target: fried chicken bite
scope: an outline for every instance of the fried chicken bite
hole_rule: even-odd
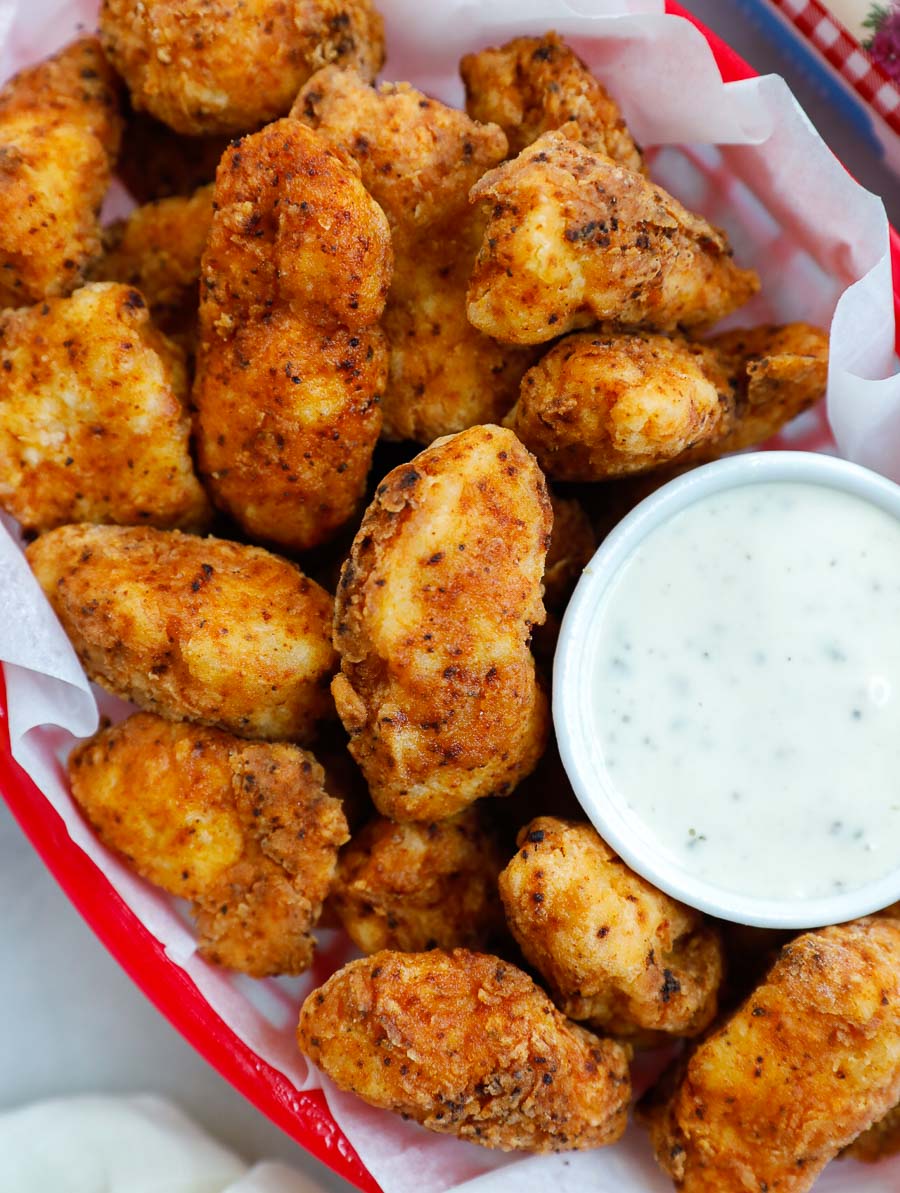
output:
[[[27,559],[90,677],[112,693],[172,720],[187,719],[227,730],[242,737],[308,742],[314,736],[317,722],[334,715],[327,687],[336,663],[330,635],[332,599],[294,565],[258,547],[152,529],[74,525],[52,530],[27,547]]]
[[[32,307],[0,312],[0,505],[20,521],[26,532],[41,531],[73,522],[116,523],[202,530],[210,518],[209,502],[194,473],[190,454],[185,363],[181,352],[151,325],[140,293],[124,285],[99,284],[82,287],[70,297],[52,299]]]
[[[519,401],[504,421],[536,456],[549,478],[566,481],[599,481],[665,469],[661,482],[680,470],[765,441],[826,394],[829,340],[825,332],[806,324],[787,324],[725,333],[702,343],[648,332],[607,330],[573,334],[558,342],[523,378]]]
[[[873,1163],[900,1152],[900,1105],[894,1107],[875,1122],[841,1152],[840,1158],[851,1158],[867,1163]],[[893,904],[876,913],[878,918],[886,917],[895,920],[900,918],[900,904]]]
[[[628,169],[644,172],[643,159],[614,100],[585,64],[555,32],[539,37],[517,37],[499,48],[491,48],[464,56],[459,66],[466,92],[466,109],[473,120],[500,125],[507,137],[511,156],[515,156],[544,133],[577,121],[581,141],[590,149],[610,157]]]
[[[733,382],[736,392],[735,420],[722,441],[709,444],[710,454],[700,445],[689,459],[694,462],[757,445],[774,435],[795,417],[825,397],[828,375],[829,339],[826,331],[805,323],[790,323],[782,325],[764,325],[751,329],[737,329],[711,338],[707,343],[718,356]]]
[[[518,852],[500,876],[499,887],[509,925],[526,959],[545,976],[557,1005],[569,1017],[621,1036],[649,1029],[683,1037],[699,1034],[716,1015],[718,989],[722,976],[722,947],[717,935],[700,914],[664,894],[629,869],[589,825],[541,816],[520,830]]]
[[[697,1047],[686,1062],[673,1090],[652,1094],[642,1110],[659,1163],[684,1193],[737,1193],[768,1188],[783,1193],[805,1193],[830,1159],[900,1100],[900,924],[886,920],[867,919],[804,934],[785,947],[769,975],[737,1012]]]
[[[384,951],[345,966],[308,997],[300,1013],[298,1045],[340,1088],[354,1092],[369,1104],[399,1113],[436,1132],[451,1134],[489,1148],[543,1152],[593,1148],[614,1143],[624,1131],[630,1088],[626,1051],[616,1042],[601,1039],[567,1021],[523,972],[493,956],[458,950],[410,954]]]
[[[368,955],[388,948],[405,952],[417,952],[437,947],[482,949],[503,926],[503,914],[497,890],[497,877],[504,862],[497,841],[480,808],[473,807],[445,820],[427,823],[396,824],[381,817],[371,820],[342,852],[330,900],[353,943]]]
[[[315,71],[329,64],[357,69],[365,78],[373,78],[382,65],[384,54],[383,20],[370,0],[289,0],[275,5],[268,0],[245,0],[238,6],[222,0],[102,0],[99,21],[100,33],[107,56],[127,83],[135,110],[148,112],[181,134],[243,134],[286,114],[299,88]]]
[[[688,210],[655,183],[574,141],[578,126],[545,133],[515,159],[489,172],[471,189],[471,201],[489,205],[488,223],[468,290],[468,317],[479,330],[511,344],[538,344],[598,321],[613,321],[621,325],[639,324],[661,330],[708,327],[747,301],[760,288],[756,272],[735,266],[725,234]]]
[[[543,579],[544,587],[544,603],[548,610],[558,614],[563,611],[584,569],[596,552],[598,540],[585,510],[575,498],[567,498],[551,493],[550,498],[553,517],[550,545],[547,554]]]
[[[241,140],[226,152],[218,170],[214,197],[215,209],[202,263],[199,345],[194,395],[197,412],[198,463],[215,501],[252,536],[295,550],[311,548],[332,536],[358,509],[382,422],[378,399],[386,377],[387,349],[379,323],[391,278],[391,239],[384,214],[362,186],[356,168],[333,151],[324,139],[296,121],[285,119]]]
[[[509,793],[535,766],[547,741],[547,699],[537,683],[529,641],[532,626],[542,621],[541,580],[552,520],[545,482],[534,461],[509,430],[482,425],[440,441],[385,477],[366,513],[341,576],[335,608],[335,643],[341,658],[341,672],[331,685],[338,713],[351,737],[350,749],[363,771],[378,811],[396,821],[440,819],[452,815],[482,796]]]
[[[116,173],[136,202],[141,205],[172,196],[189,196],[202,187],[214,181],[217,166],[231,138],[224,136],[186,136],[176,132],[147,114],[131,110],[126,113],[125,127]]]
[[[564,481],[596,481],[649,471],[675,460],[699,443],[719,444],[734,424],[735,400],[729,373],[713,348],[683,339],[647,332],[602,331],[573,334],[558,342],[523,378],[519,399],[505,422],[535,455],[548,477]]]
[[[90,37],[75,41],[54,56],[19,72],[0,89],[0,261],[0,308],[23,306],[47,297],[69,294],[82,283],[86,266],[101,250],[98,218],[120,142],[122,121],[119,110],[119,85],[96,40]]]
[[[450,217],[463,215],[468,209],[468,191],[487,169],[503,160],[507,149],[506,137],[498,127],[478,125],[462,112],[430,98],[407,83],[385,83],[373,88],[357,71],[327,67],[312,77],[297,96],[290,115],[318,132],[325,140],[357,160],[365,186],[387,213],[395,243],[419,240]]]
[[[535,359],[532,352],[504,346],[477,331],[467,319],[464,295],[483,229],[468,220],[454,231],[440,230],[421,244],[421,253],[399,258],[392,295],[385,312],[384,326],[390,345],[390,370],[384,398],[385,435],[395,440],[408,439],[427,445],[437,438],[480,424],[500,421],[514,402],[522,376]]]
[[[293,745],[249,742],[218,730],[164,720],[152,714],[138,713],[77,747],[68,759],[72,795],[105,844],[120,854],[137,873],[170,893],[191,900],[198,927],[198,949],[209,961],[260,977],[303,972],[311,964],[314,948],[311,928],[316,924],[336,866],[338,848],[349,836],[339,802],[324,792],[324,772],[311,754]]]
[[[117,281],[137,287],[149,305],[155,325],[189,349],[195,348],[201,260],[213,217],[213,186],[207,185],[189,196],[174,196],[138,207],[126,218],[104,229],[104,255],[93,268],[92,276],[99,280]]]
[[[466,314],[466,287],[486,223],[483,215],[468,206],[468,193],[474,182],[506,156],[507,141],[497,126],[477,124],[466,116],[403,83],[371,88],[354,72],[327,68],[314,76],[299,95],[291,113],[358,161],[365,186],[386,212],[391,228],[395,259],[394,275],[383,322],[390,344],[390,372],[383,400],[385,438],[425,442],[477,424],[498,421],[514,402],[521,376],[532,360],[531,353],[502,346],[471,327]]]

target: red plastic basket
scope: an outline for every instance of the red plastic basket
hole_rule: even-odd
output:
[[[333,1119],[321,1091],[300,1092],[278,1071],[260,1059],[213,1011],[186,973],[166,957],[162,947],[140,922],[92,861],[72,842],[58,814],[52,809],[38,789],[10,754],[5,682],[0,668],[0,792],[17,821],[65,893],[104,945],[161,1013],[218,1072],[295,1141],[359,1189],[378,1193],[379,1188]],[[692,22],[708,40],[724,81],[752,78],[757,74],[743,59],[674,0],[667,0],[666,10]],[[900,237],[891,229],[895,322],[900,329]]]

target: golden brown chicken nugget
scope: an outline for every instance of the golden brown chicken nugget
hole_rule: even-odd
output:
[[[602,1147],[616,1141],[624,1131],[630,1090],[626,1051],[616,1042],[601,1039],[564,1019],[526,974],[496,957],[460,950],[411,954],[384,951],[345,966],[303,1003],[298,1030],[299,1048],[341,1088],[352,1091],[372,1105],[397,1112],[434,1131],[454,1135],[489,1148],[543,1152]]]
[[[519,401],[505,420],[553,479],[591,481],[614,479],[661,469],[659,484],[690,467],[763,442],[824,396],[827,382],[828,334],[807,324],[786,324],[725,333],[702,342],[644,332],[619,332],[609,329],[571,335],[558,342],[523,378]],[[647,489],[634,488],[638,499],[653,490]]]
[[[519,400],[504,421],[536,456],[547,476],[561,481],[597,481],[648,471],[675,460],[700,443],[719,444],[734,424],[735,400],[729,372],[713,348],[684,339],[646,332],[601,331],[573,334],[558,342],[523,378]]]
[[[851,1158],[867,1163],[874,1163],[897,1153],[900,1149],[900,1105],[893,1108],[875,1122],[842,1151],[840,1158]],[[900,918],[900,904],[893,904],[875,914],[880,918],[885,917],[895,919]]]
[[[28,560],[90,677],[115,694],[172,720],[187,719],[222,728],[243,737],[307,741],[314,737],[316,722],[334,714],[327,687],[337,661],[331,643],[332,598],[291,563],[260,548],[172,531],[98,526],[65,526],[43,535],[27,549]]]
[[[189,447],[188,384],[181,352],[151,325],[142,295],[128,286],[107,283],[85,286],[67,298],[52,299],[32,307],[0,312],[0,505],[18,519],[27,531],[40,531],[78,521],[201,529],[209,522],[209,502],[194,473]]]
[[[546,132],[576,121],[580,131],[579,139],[589,148],[612,158],[625,167],[643,173],[644,161],[614,100],[581,59],[554,31],[541,37],[519,37],[501,46],[466,55],[459,65],[466,91],[466,108],[473,120],[500,125],[507,137],[513,157]]]
[[[736,389],[736,405],[733,425],[723,440],[709,446],[714,455],[741,450],[764,442],[799,414],[813,406],[826,395],[830,339],[825,331],[803,322],[781,325],[765,325],[750,329],[739,329],[713,337],[706,343],[716,352],[733,381]],[[691,458],[692,463],[707,457],[702,445]]]
[[[352,941],[366,954],[388,948],[411,953],[437,947],[482,949],[503,926],[503,913],[497,889],[497,877],[504,863],[498,842],[477,806],[440,822],[397,824],[383,818],[374,819],[343,849],[330,901]]]
[[[373,88],[355,71],[327,67],[313,76],[299,93],[290,113],[358,162],[365,186],[387,213],[396,247],[403,247],[399,242],[416,240],[452,217],[467,214],[469,188],[492,166],[504,160],[507,141],[499,127],[474,123],[466,114],[431,98],[407,83],[385,83]]]
[[[291,113],[358,161],[364,184],[389,217],[395,256],[394,276],[383,320],[390,344],[390,373],[383,400],[385,438],[426,442],[480,423],[498,421],[514,402],[521,376],[533,358],[528,352],[499,345],[470,326],[466,312],[466,287],[486,223],[483,214],[470,208],[467,195],[474,182],[506,156],[507,142],[500,128],[481,124],[404,83],[370,87],[354,72],[328,68],[312,77],[298,97]]]
[[[198,461],[216,502],[254,536],[295,550],[312,547],[332,536],[358,509],[381,424],[378,400],[386,376],[387,349],[379,323],[390,282],[392,253],[386,217],[362,186],[356,168],[331,149],[325,140],[295,120],[282,120],[240,141],[225,153],[216,178],[214,216],[202,263],[199,346],[194,396],[197,412]]]
[[[394,284],[385,312],[384,325],[390,346],[390,370],[383,401],[385,439],[411,439],[424,444],[475,425],[500,421],[515,401],[522,376],[534,360],[533,350],[507,347],[475,330],[466,314],[466,289],[482,232],[480,222],[466,221],[459,229],[438,231],[421,245],[421,251],[405,257],[398,256]]]
[[[370,0],[287,0],[283,4],[264,0],[243,0],[238,6],[227,0],[103,0],[100,11],[100,35],[109,58],[127,83],[135,110],[146,110],[178,132],[190,134],[243,134],[287,113],[298,90],[313,72],[328,64],[354,67],[368,79],[375,76],[384,59],[383,21]]]
[[[439,442],[387,475],[365,515],[341,577],[335,607],[335,643],[341,657],[341,672],[332,685],[338,713],[351,736],[350,750],[364,773],[378,811],[396,821],[440,819],[454,814],[482,796],[508,793],[534,767],[544,748],[548,726],[547,701],[536,680],[529,642],[532,626],[542,622],[541,581],[552,520],[545,482],[534,461],[511,432],[495,426],[479,426]]]
[[[507,343],[535,344],[601,320],[664,329],[708,327],[747,301],[760,288],[756,272],[735,266],[726,236],[649,180],[572,140],[578,126],[545,133],[513,160],[486,174],[472,189],[471,201],[490,204],[490,216],[468,290],[468,317],[478,329]]]
[[[781,1193],[804,1193],[837,1152],[900,1101],[900,922],[866,919],[805,934],[786,946],[771,972],[744,1005],[692,1053],[673,1092],[651,1096],[643,1112],[659,1163],[684,1193],[737,1193],[767,1189]]]
[[[83,282],[85,267],[101,250],[98,217],[120,141],[122,121],[119,111],[119,85],[96,40],[92,37],[77,40],[54,56],[19,72],[0,89],[0,280],[0,307],[22,306],[46,297],[68,294]]]
[[[196,343],[201,260],[213,217],[213,186],[207,185],[189,196],[174,196],[138,207],[126,218],[104,228],[104,254],[91,270],[95,279],[123,282],[138,288],[149,306],[156,326],[192,351]]]
[[[247,742],[215,729],[169,722],[152,714],[138,713],[112,728],[105,728],[70,755],[69,770],[73,796],[105,844],[119,853],[142,876],[171,893],[192,900],[199,931],[198,950],[209,960],[259,977],[303,972],[311,963],[315,944],[311,935],[335,871],[338,849],[349,834],[339,803],[324,792],[324,772],[312,755],[294,745]]]
[[[544,588],[544,603],[548,609],[561,614],[585,567],[596,552],[598,540],[587,514],[579,502],[573,498],[564,498],[552,492],[550,496],[553,518],[550,545],[547,554],[543,580]]]
[[[671,463],[637,482],[630,490],[631,505],[647,496],[661,485],[692,468],[727,454],[759,445],[778,433],[792,420],[824,398],[827,388],[829,341],[826,331],[804,323],[792,323],[781,325],[764,325],[750,329],[739,329],[706,339],[701,346],[715,355],[731,386],[734,395],[720,434],[702,438],[674,458]]]
[[[188,196],[200,188],[214,181],[217,166],[231,138],[227,136],[187,136],[176,132],[147,114],[130,110],[126,112],[125,125],[116,173],[136,202],[142,204],[173,196]]]
[[[715,1016],[717,991],[722,977],[722,947],[717,935],[700,914],[669,897],[635,874],[602,840],[592,826],[541,816],[520,830],[518,852],[500,876],[500,891],[510,928],[527,960],[545,976],[558,1007],[568,1016],[622,1036],[644,1029],[688,1036],[701,1032]]]

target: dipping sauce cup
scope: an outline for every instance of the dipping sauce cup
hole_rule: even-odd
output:
[[[585,570],[563,620],[554,669],[554,718],[561,756],[577,797],[600,834],[636,872],[675,898],[720,918],[753,925],[800,929],[841,922],[882,908],[900,898],[900,487],[865,469],[829,456],[799,452],[763,452],[734,457],[701,467],[663,486],[634,509],[607,538]]]

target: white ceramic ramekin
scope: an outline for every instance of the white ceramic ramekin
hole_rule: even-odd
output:
[[[585,570],[564,617],[555,658],[553,684],[554,722],[562,760],[578,799],[600,834],[637,873],[675,898],[712,915],[743,924],[784,928],[809,928],[838,923],[878,910],[900,899],[900,855],[888,876],[834,895],[806,899],[751,896],[720,888],[664,854],[649,830],[645,836],[636,830],[633,812],[627,817],[603,770],[595,764],[596,725],[591,710],[593,652],[592,638],[599,628],[599,614],[608,586],[640,542],[653,530],[693,503],[723,490],[765,482],[800,482],[830,487],[864,499],[900,520],[900,486],[870,471],[837,458],[810,452],[761,452],[728,458],[699,468],[669,482],[638,505],[605,540]]]

